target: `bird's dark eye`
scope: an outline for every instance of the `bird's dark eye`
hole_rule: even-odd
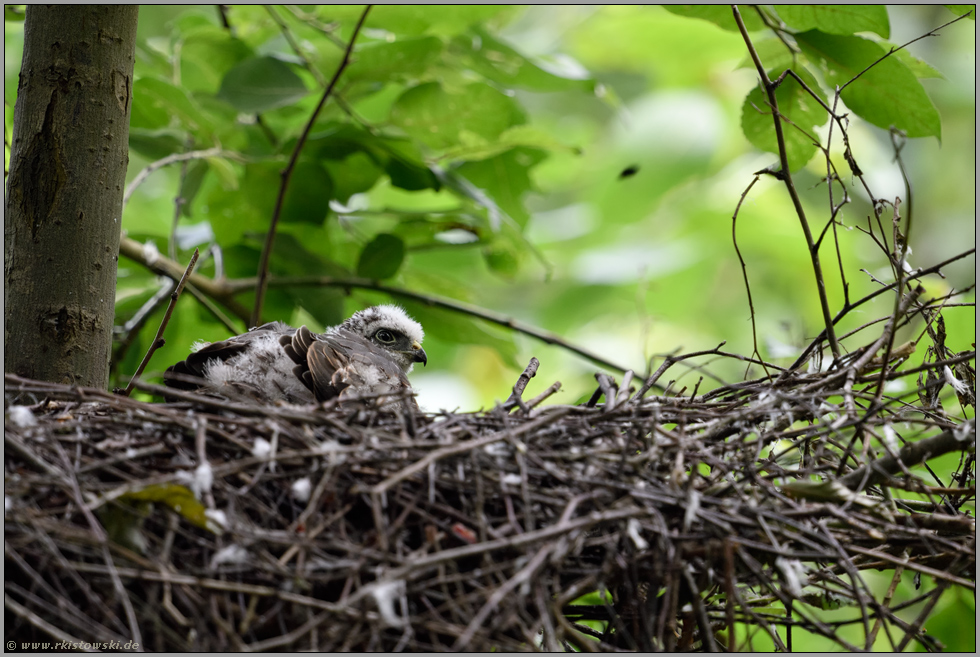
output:
[[[392,332],[386,329],[381,329],[375,334],[375,338],[379,341],[383,343],[389,344],[395,342],[395,338]]]

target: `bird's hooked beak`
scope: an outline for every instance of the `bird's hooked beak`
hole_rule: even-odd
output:
[[[413,342],[411,346],[413,351],[413,358],[414,362],[421,362],[424,367],[427,363],[427,355],[418,342]]]

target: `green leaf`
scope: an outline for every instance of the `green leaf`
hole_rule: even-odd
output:
[[[4,5],[4,19],[6,23],[8,21],[13,22],[23,22],[26,16],[26,12],[16,5]]]
[[[513,280],[519,271],[520,265],[520,252],[515,245],[504,239],[497,239],[483,249],[483,257],[490,269],[495,273],[508,280]]]
[[[813,128],[826,122],[827,114],[823,108],[794,78],[787,76],[776,90],[776,100],[781,114],[800,128],[812,134]],[[773,119],[766,94],[757,86],[747,96],[743,104],[741,124],[743,133],[752,144],[762,150],[778,154],[778,147]],[[790,171],[794,172],[805,166],[817,150],[813,140],[785,121],[782,128]],[[820,89],[814,77],[805,68],[797,67],[793,70],[801,77],[810,89],[818,93]],[[775,71],[769,73],[771,78],[779,74]]]
[[[969,12],[969,20],[975,21],[976,13],[976,5],[943,5],[957,16],[961,16]]]
[[[309,140],[306,151],[325,165],[335,181],[335,198],[344,201],[352,194],[372,188],[382,170],[390,176],[393,185],[411,191],[439,188],[439,183],[422,158],[416,142],[403,138],[379,138],[361,129],[348,124],[334,124],[327,130],[316,134]]]
[[[152,160],[157,160],[182,150],[184,142],[174,130],[148,130],[144,128],[131,127],[129,134],[129,145],[132,150]]]
[[[395,34],[417,35],[422,34],[430,34],[447,36],[461,33],[473,25],[483,21],[507,9],[504,5],[442,5],[438,6],[413,4],[379,5],[372,10],[367,19],[367,27],[379,27]],[[361,8],[357,6],[355,14],[360,14]],[[335,9],[330,13],[337,13]]]
[[[739,31],[734,18],[733,11],[729,5],[661,5],[668,11],[677,15],[701,19],[711,22],[728,31]],[[752,31],[758,31],[766,28],[765,24],[752,7],[744,6],[739,10],[747,30]]]
[[[443,149],[458,145],[461,135],[465,131],[487,140],[495,139],[507,128],[524,122],[524,116],[514,100],[489,86],[481,83],[470,84],[458,93],[448,93],[439,83],[431,82],[410,88],[401,95],[392,107],[390,121],[401,128],[412,137],[434,149]]]
[[[274,273],[289,276],[301,276],[314,274],[346,278],[350,273],[324,255],[330,250],[330,238],[324,227],[305,224],[288,224],[277,235],[270,266]],[[284,295],[279,301],[283,307],[273,313],[272,307],[265,313],[267,317],[288,318],[297,304],[304,307],[324,324],[333,324],[342,316],[344,292],[341,288],[316,286],[294,286],[278,288]]]
[[[937,79],[947,79],[944,75],[934,67],[911,54],[907,48],[898,49],[898,45],[892,43],[887,41],[879,41],[880,45],[893,51],[891,57],[897,57],[901,62],[907,66],[918,79],[936,78]]]
[[[828,34],[849,35],[863,31],[873,32],[887,39],[889,35],[889,20],[886,8],[880,5],[773,5],[778,14],[787,25],[799,31],[816,29]]]
[[[329,209],[329,202],[333,195],[333,183],[327,171],[319,163],[301,160],[294,168],[286,194],[280,219],[284,223],[302,222],[318,225],[323,222]],[[266,194],[272,191],[266,189]],[[277,186],[272,189],[279,190]]]
[[[461,145],[444,153],[443,158],[450,161],[471,160],[482,160],[521,146],[539,149],[545,151],[560,151],[573,154],[578,153],[577,149],[561,142],[549,133],[535,127],[526,125],[518,125],[504,131],[497,139],[477,144]]]
[[[304,153],[313,153],[317,159],[342,160],[359,151],[371,154],[381,150],[378,144],[379,140],[376,136],[357,126],[347,123],[332,122],[324,125],[318,125],[318,130],[311,134],[304,149]]]
[[[754,47],[763,65],[767,71],[773,70],[781,72],[791,67],[794,62],[793,54],[782,41],[776,38],[754,40]],[[739,64],[739,68],[755,68],[754,62],[750,55],[746,55]]]
[[[384,169],[389,176],[393,186],[410,191],[418,191],[426,189],[432,189],[438,191],[441,187],[441,183],[432,171],[423,161],[414,142],[401,139],[386,139],[381,144],[388,159]]]
[[[471,236],[471,240],[464,243],[469,244],[478,241],[486,221],[474,214],[464,213],[441,213],[435,214],[423,213],[401,215],[397,224],[393,230],[394,234],[402,238],[406,243],[406,249],[410,250],[414,247],[431,245],[435,243],[445,243],[437,240],[437,236],[451,230],[468,232]]]
[[[164,503],[174,511],[198,527],[220,534],[222,529],[206,517],[205,508],[187,487],[176,484],[169,483],[152,485],[145,488],[122,495],[119,499],[125,501],[129,500],[136,501]]]
[[[194,92],[201,91],[213,94],[217,92],[226,73],[236,65],[253,55],[251,48],[241,40],[228,34],[227,30],[211,25],[193,31],[186,36],[180,45],[180,79],[182,88]]]
[[[129,549],[141,554],[145,554],[149,545],[143,530],[145,519],[151,515],[153,507],[151,503],[143,501],[133,503],[117,500],[97,508],[96,514],[110,540]]]
[[[841,92],[841,97],[849,109],[872,124],[887,130],[894,126],[903,131],[910,137],[941,136],[941,120],[938,112],[914,74],[898,59],[892,56],[879,61]],[[819,31],[810,31],[795,35],[797,42],[812,61],[818,63],[829,84],[843,86],[886,53],[880,45],[861,37],[829,35]]]
[[[529,173],[531,169],[545,159],[546,155],[543,151],[534,148],[518,147],[490,158],[475,162],[464,163],[455,169],[455,173],[489,196],[493,202],[519,225],[523,227],[529,218],[523,200],[524,195],[533,189],[533,184]],[[468,193],[463,188],[462,193],[466,194],[488,209],[492,214],[495,208],[487,205],[486,200]]]
[[[206,159],[212,169],[218,177],[221,184],[224,189],[233,191],[239,189],[238,178],[238,174],[234,166],[229,160],[221,157],[211,157]]]
[[[218,96],[242,112],[255,113],[286,106],[306,96],[308,92],[303,82],[288,65],[272,57],[259,57],[244,60],[229,70],[222,81]]]
[[[510,87],[516,87],[538,91],[553,91],[573,89],[591,90],[595,82],[581,66],[570,67],[563,71],[541,60],[533,61],[480,27],[474,29],[472,34],[462,35],[453,40],[452,45],[453,52],[463,57],[471,68],[493,82]]]
[[[206,198],[206,215],[212,226],[217,241],[225,251],[241,241],[246,233],[263,233],[267,231],[278,189],[280,165],[264,162],[255,162],[245,165],[240,192],[230,192],[219,186],[210,186]],[[231,264],[232,260],[229,255],[226,259],[226,266]],[[254,275],[254,267],[250,274],[244,275]]]
[[[398,237],[391,234],[383,233],[378,235],[364,246],[361,252],[357,267],[358,276],[374,280],[382,280],[390,278],[396,274],[404,261],[405,253],[405,247],[403,241]]]
[[[353,61],[346,73],[347,79],[354,81],[375,81],[386,82],[407,77],[419,77],[426,71],[442,51],[442,42],[437,37],[425,37],[401,39],[391,42],[380,42],[367,44],[356,49]]]
[[[182,181],[179,194],[184,202],[181,208],[181,215],[187,217],[192,216],[191,211],[191,207],[203,181],[205,175],[209,168],[207,161],[203,160],[196,160],[188,163],[186,174]]]
[[[142,125],[139,127],[162,127],[169,123],[171,117],[175,116],[186,128],[200,133],[206,137],[212,133],[213,127],[208,117],[204,115],[196,103],[181,89],[166,81],[151,77],[137,79],[133,86],[134,108],[135,115],[137,105],[141,106],[141,112],[145,114],[154,113],[165,115],[167,119],[165,124],[154,126]]]
[[[383,171],[371,157],[366,152],[356,152],[341,161],[324,161],[323,164],[334,183],[333,199],[346,203],[352,195],[365,192],[371,189],[382,175]]]

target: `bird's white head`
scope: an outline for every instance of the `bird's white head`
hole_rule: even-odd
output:
[[[338,327],[357,334],[388,352],[393,360],[399,365],[406,374],[410,372],[416,362],[427,363],[427,356],[421,345],[424,338],[424,332],[421,325],[413,319],[400,307],[393,305],[379,305],[356,312]]]

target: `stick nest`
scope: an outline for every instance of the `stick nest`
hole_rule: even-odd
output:
[[[521,382],[509,402],[479,413],[382,414],[367,404],[359,408],[263,406],[181,393],[182,402],[146,403],[94,390],[6,377],[5,466],[6,637],[15,640],[69,641],[157,650],[316,650],[745,649],[760,635],[785,651],[803,633],[822,635],[844,650],[870,649],[879,638],[898,651],[915,641],[928,649],[941,648],[922,628],[944,590],[958,586],[975,592],[975,423],[944,412],[939,390],[951,391],[943,367],[969,373],[969,355],[920,370],[918,399],[875,395],[884,379],[852,369],[777,377],[722,387],[701,396],[631,396],[629,376],[620,384],[600,374],[604,403],[578,406],[540,406],[520,400]],[[895,589],[904,576],[918,584],[914,597],[900,600]],[[962,410],[973,403],[973,378],[958,395]],[[923,610],[908,621],[909,606]]]

